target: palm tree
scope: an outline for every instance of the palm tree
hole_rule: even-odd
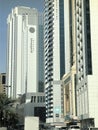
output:
[[[4,113],[5,105],[11,100],[4,94],[0,94],[0,126],[2,126],[4,117]]]
[[[8,121],[9,123],[11,119],[14,121],[18,121],[18,117],[16,113],[15,112],[15,108],[12,107],[12,104],[14,104],[15,100],[13,100],[10,98],[9,98],[4,94],[0,94],[0,126],[4,126],[8,124]]]

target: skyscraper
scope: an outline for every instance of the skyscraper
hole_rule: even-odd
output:
[[[11,15],[10,13],[7,20],[8,28],[8,35],[7,54],[7,85],[9,88],[8,96],[15,98],[22,94],[27,93],[37,92],[38,90],[38,40],[38,12],[37,10],[33,8],[25,7],[19,6],[21,7],[16,7],[13,9]]]
[[[76,0],[76,29],[77,29],[76,33],[77,39],[76,38],[77,60],[77,89],[76,87],[77,93],[77,114],[82,123],[82,127],[98,127],[98,102],[97,104],[98,96],[98,78],[97,80],[98,74],[98,62],[97,58],[98,54],[98,16],[97,14],[98,10],[98,1],[96,0]]]
[[[97,45],[98,37],[98,14],[97,16],[98,8],[98,1],[96,0],[64,0],[65,4],[64,5],[64,13],[65,31],[64,29],[65,35],[65,46],[68,48],[65,48],[65,57],[66,61],[65,65],[66,69],[65,74],[63,78],[64,86],[65,87],[64,96],[66,97],[65,101],[66,100],[64,108],[66,109],[64,114],[68,115],[64,115],[68,120],[68,116],[72,115],[71,118],[79,119],[81,123],[81,126],[84,130],[84,128],[93,127],[98,127],[98,105],[97,101],[98,97],[98,90],[97,86],[98,82],[97,78],[98,76],[98,62],[97,58],[98,52],[98,43]]]
[[[64,31],[64,0],[45,0],[44,3],[45,7],[44,8],[44,53],[45,69],[44,67],[45,73],[45,78],[44,76],[45,81],[45,85],[46,103],[46,121],[49,122],[61,122],[62,120],[61,102],[61,78],[65,72],[65,48]]]

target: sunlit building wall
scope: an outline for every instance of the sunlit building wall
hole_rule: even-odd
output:
[[[98,1],[96,0],[76,0],[76,26],[77,32],[76,30],[77,37],[76,41],[77,45],[77,84],[77,115],[81,121],[82,123],[82,127],[98,127],[98,105],[97,101],[98,97],[98,85],[97,87],[98,81],[97,79],[98,75],[98,62],[97,58],[98,54],[98,16],[97,14],[98,10]]]
[[[19,6],[21,7],[16,7],[13,9],[12,10],[11,14],[9,14],[7,21],[8,27],[7,54],[7,85],[9,88],[8,96],[15,98],[22,94],[32,92],[37,92],[38,90],[38,12],[36,9],[27,7],[23,7]]]
[[[75,1],[73,0],[64,0],[64,15],[65,31],[64,29],[65,33],[65,57],[66,61],[65,59],[66,72],[62,78],[63,97],[62,101],[63,100],[62,110],[64,114],[64,120],[68,122],[70,120],[76,118],[76,22],[75,15],[76,17],[75,12],[76,12],[75,9],[76,8]]]

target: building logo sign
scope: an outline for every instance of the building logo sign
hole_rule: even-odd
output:
[[[30,40],[30,52],[33,53],[34,51],[34,39],[32,37]]]
[[[29,30],[31,39],[30,37],[30,53],[33,53],[34,52],[34,48],[35,38],[35,28],[34,27],[30,27]]]
[[[31,27],[30,27],[29,31],[32,33],[36,32],[35,31],[35,28]]]

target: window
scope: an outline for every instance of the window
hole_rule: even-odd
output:
[[[4,76],[2,76],[2,84],[5,84],[6,82],[6,77]]]

